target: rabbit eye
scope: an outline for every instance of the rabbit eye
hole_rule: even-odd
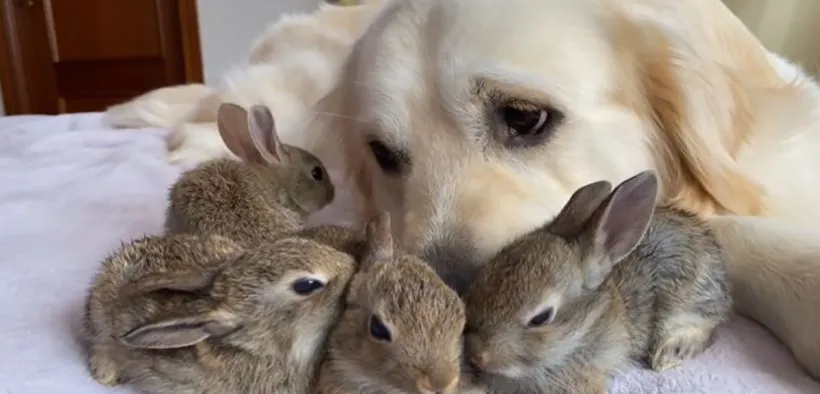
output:
[[[391,341],[391,334],[389,330],[379,318],[375,315],[371,315],[369,322],[369,327],[370,335],[377,340],[389,342]]]
[[[320,167],[316,166],[311,171],[311,175],[313,179],[319,181],[323,180],[324,176],[322,169]]]
[[[555,314],[554,312],[554,308],[551,307],[540,313],[531,319],[528,323],[529,327],[537,327],[545,325],[550,323],[553,319]]]
[[[326,285],[323,282],[319,280],[311,278],[303,278],[297,280],[293,283],[291,287],[294,293],[304,296],[312,294],[321,289]]]

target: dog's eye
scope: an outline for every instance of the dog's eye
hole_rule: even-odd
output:
[[[292,291],[297,294],[302,296],[306,296],[312,294],[321,289],[326,285],[321,281],[317,279],[311,278],[300,278],[293,282],[291,286]]]
[[[543,326],[550,323],[553,319],[555,314],[554,312],[554,308],[551,307],[535,316],[529,321],[528,326],[531,327],[538,327]]]
[[[385,144],[377,140],[369,142],[369,147],[374,158],[380,167],[385,173],[392,174],[399,174],[401,167],[401,158],[397,153],[389,149]]]
[[[380,341],[389,342],[393,339],[388,328],[384,324],[379,317],[375,315],[371,315],[369,322],[369,331],[371,336],[375,339]]]
[[[498,115],[502,122],[496,136],[499,141],[506,146],[511,147],[525,147],[540,144],[549,136],[551,131],[562,116],[560,112],[556,110],[537,107],[529,104],[519,104],[508,104],[500,108]]]

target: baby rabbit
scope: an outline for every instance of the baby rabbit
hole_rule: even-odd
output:
[[[589,184],[577,190],[553,221],[509,244],[483,268],[464,296],[467,318],[465,335],[466,355],[490,393],[607,393],[611,376],[632,361],[647,360],[652,369],[659,371],[674,367],[704,350],[710,343],[716,327],[727,318],[731,307],[726,270],[721,251],[705,223],[684,212],[659,207],[653,216],[659,183],[653,172],[644,171],[621,183],[610,193],[612,185],[604,181]]]
[[[205,163],[183,174],[170,190],[170,201],[165,224],[167,233],[214,233],[226,236],[249,247],[264,242],[270,242],[285,233],[302,227],[306,217],[329,204],[334,199],[334,187],[324,166],[315,156],[299,148],[284,144],[278,138],[272,115],[268,108],[260,105],[251,107],[250,114],[237,104],[224,103],[218,109],[218,129],[223,140],[229,149],[243,161],[220,159]]]
[[[461,336],[465,320],[463,304],[456,293],[447,286],[443,282],[427,264],[417,258],[394,249],[389,214],[382,212],[366,226],[367,239],[373,243],[364,251],[359,270],[351,281],[348,291],[346,308],[338,324],[329,335],[327,357],[320,370],[317,392],[323,394],[344,394],[455,393],[460,380]]]
[[[103,272],[92,288],[86,323],[91,342],[92,375],[104,384],[112,385],[126,383],[148,393],[197,393],[230,394],[263,393],[312,393],[318,366],[324,354],[326,334],[336,322],[343,308],[345,289],[356,268],[356,263],[351,256],[319,243],[300,237],[285,237],[240,254],[216,269],[201,269],[191,260],[189,270],[157,270],[165,261],[177,259],[174,254],[196,256],[186,248],[171,249],[163,245],[170,241],[160,238],[149,240],[142,245],[132,246],[106,261]],[[145,265],[152,265],[156,274],[145,274]],[[117,274],[112,273],[120,266],[131,266]],[[163,253],[152,252],[153,248],[163,249]]]
[[[164,277],[169,281],[179,273],[184,274],[191,271],[216,272],[223,263],[239,256],[243,252],[238,244],[224,237],[213,235],[178,235],[174,236],[147,236],[123,245],[103,261],[100,272],[96,275],[86,300],[83,333],[89,349],[89,368],[92,376],[100,383],[109,386],[118,385],[120,378],[118,366],[123,360],[125,351],[115,338],[126,330],[153,316],[166,314],[195,299],[194,295],[182,292],[166,296],[128,298],[128,293],[133,291],[136,283],[141,280],[161,284]],[[191,283],[195,288],[200,284]]]

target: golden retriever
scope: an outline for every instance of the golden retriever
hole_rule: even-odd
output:
[[[317,105],[317,113],[335,113],[338,117],[317,117],[304,132],[322,137],[311,148],[332,166],[345,166],[349,184],[359,193],[359,217],[367,217],[377,210],[389,210],[394,216],[394,230],[407,248],[428,258],[447,281],[456,288],[464,287],[477,267],[514,238],[545,223],[580,185],[603,179],[618,183],[644,169],[654,169],[662,179],[662,202],[693,211],[710,220],[726,252],[738,312],[765,325],[790,348],[800,362],[815,378],[820,378],[820,136],[820,87],[795,66],[768,51],[719,0],[401,0],[387,2],[351,53],[337,86]]]
[[[240,71],[245,85],[256,89],[230,87],[218,94],[191,90],[190,113],[175,120],[171,135],[180,143],[169,147],[179,161],[198,161],[226,154],[213,128],[214,103],[227,100],[270,104],[278,121],[290,115],[283,140],[312,150],[330,166],[345,170],[342,182],[357,194],[349,219],[365,220],[378,210],[392,211],[395,230],[405,247],[426,257],[452,286],[463,289],[478,266],[507,243],[551,218],[579,186],[602,178],[616,184],[644,169],[655,169],[662,182],[661,202],[697,212],[711,222],[727,255],[737,312],[762,323],[783,341],[814,378],[820,378],[820,205],[820,87],[793,64],[769,52],[719,0],[386,0],[371,24],[369,8],[356,20],[367,28],[348,56],[329,61],[321,85],[304,93],[263,71],[282,58],[261,56],[262,72]],[[151,101],[173,102],[180,93]],[[296,98],[300,104],[288,107],[283,100]]]

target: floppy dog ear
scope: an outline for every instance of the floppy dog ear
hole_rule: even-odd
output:
[[[750,74],[750,68],[765,70],[767,61],[761,45],[725,6],[715,1],[665,3],[663,7],[654,5],[633,7],[626,11],[631,26],[627,35],[636,49],[633,67],[638,68],[647,112],[656,122],[655,148],[666,201],[702,214],[716,210],[748,215],[760,213],[764,191],[741,171],[736,161],[737,154],[753,126],[753,115],[748,96],[740,79]],[[739,60],[750,64],[738,64]]]

